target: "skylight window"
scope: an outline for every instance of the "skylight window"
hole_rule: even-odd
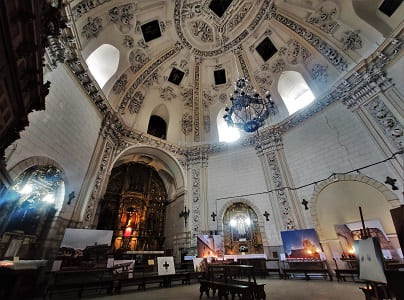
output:
[[[228,126],[226,122],[224,121],[223,116],[225,112],[223,108],[219,113],[217,117],[217,124],[219,139],[220,142],[232,142],[237,141],[240,137],[240,132],[237,128],[229,126]]]
[[[300,73],[293,71],[286,71],[281,74],[278,83],[278,90],[287,108],[290,115],[301,109],[311,103],[315,98],[315,97],[310,88]]]
[[[95,79],[100,87],[103,88],[107,81],[114,75],[118,68],[119,62],[119,58],[120,54],[118,49],[111,45],[107,44],[103,44],[91,53],[89,57],[87,58],[86,63],[92,75]]]

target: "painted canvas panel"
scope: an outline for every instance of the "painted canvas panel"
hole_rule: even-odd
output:
[[[219,235],[198,235],[197,238],[197,256],[200,258],[205,258],[210,257],[219,258],[223,257],[224,252],[223,251],[223,244],[222,237]]]
[[[301,229],[303,230],[281,231],[281,235],[285,252],[286,259],[320,259],[321,248],[318,236],[314,229]]]
[[[193,259],[194,271],[197,272],[206,272],[207,270],[207,259],[205,258],[195,258]]]
[[[174,259],[171,255],[170,257],[157,257],[158,269],[158,275],[164,275],[175,274],[175,270]]]
[[[359,240],[358,243],[357,250],[359,258],[360,279],[372,281],[376,282],[387,283],[383,268],[383,258],[381,248],[379,242],[377,238],[370,238],[363,240]]]
[[[104,267],[106,266],[108,256],[111,252],[111,243],[113,231],[107,230],[101,230],[79,229],[67,228],[64,235],[61,245],[59,249],[57,259],[62,261],[62,268],[70,267],[75,268]]]
[[[351,223],[334,225],[336,233],[341,244],[344,257],[350,257],[355,256],[354,245],[354,241],[360,240],[360,231],[362,228],[362,222],[353,222]],[[365,227],[369,229],[371,237],[376,237],[379,239],[381,248],[384,254],[384,257],[388,259],[392,258],[395,259],[399,259],[398,253],[396,251],[387,236],[379,220],[366,220],[365,223]]]

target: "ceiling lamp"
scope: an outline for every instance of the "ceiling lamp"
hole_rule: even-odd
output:
[[[265,120],[271,115],[276,114],[276,107],[274,102],[270,99],[270,95],[268,92],[265,97],[261,97],[257,92],[250,94],[248,93],[249,87],[247,80],[241,78],[236,81],[234,94],[230,98],[231,104],[232,102],[231,108],[225,107],[226,114],[223,117],[226,122],[229,126],[237,127],[247,132],[252,132],[257,131],[263,125]]]

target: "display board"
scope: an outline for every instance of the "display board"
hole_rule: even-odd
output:
[[[356,250],[359,260],[359,267],[360,273],[359,278],[365,280],[383,283],[387,283],[383,267],[383,258],[381,248],[379,242],[377,238],[366,238],[368,239],[358,241],[358,245]]]
[[[281,235],[285,252],[286,259],[308,259],[306,260],[315,259],[320,259],[321,248],[319,240],[317,233],[314,229],[301,229],[303,230],[281,231]]]
[[[158,271],[158,275],[164,275],[175,274],[175,270],[174,259],[171,255],[170,257],[157,257]]]

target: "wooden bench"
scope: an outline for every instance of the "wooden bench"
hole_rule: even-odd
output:
[[[114,286],[114,282],[111,278],[111,280],[99,280],[91,281],[71,282],[57,283],[53,285],[49,286],[43,298],[46,299],[48,296],[50,300],[54,294],[65,293],[77,293],[78,298],[81,298],[84,292],[84,291],[91,290],[101,291],[104,290],[109,294],[113,293]]]
[[[246,285],[250,287],[251,293],[254,297],[254,299],[261,300],[261,299],[264,300],[266,299],[266,295],[265,290],[264,288],[265,284],[261,284],[252,282],[244,281],[233,280],[229,282],[231,283],[243,285]]]
[[[215,296],[217,290],[219,299],[222,299],[223,296],[226,300],[229,294],[232,296],[232,300],[237,294],[241,300],[249,300],[253,299],[253,295],[251,292],[251,287],[245,284],[239,284],[230,282],[214,281],[201,280],[200,283],[201,284],[200,289],[200,299],[205,292],[207,297],[210,298],[209,291],[212,290],[213,292],[213,296]]]
[[[328,275],[329,280],[332,281],[332,275],[325,269],[283,269],[284,279],[289,279],[291,274],[304,274],[304,278],[307,280],[310,280],[312,275],[322,274],[323,278],[326,279]]]

